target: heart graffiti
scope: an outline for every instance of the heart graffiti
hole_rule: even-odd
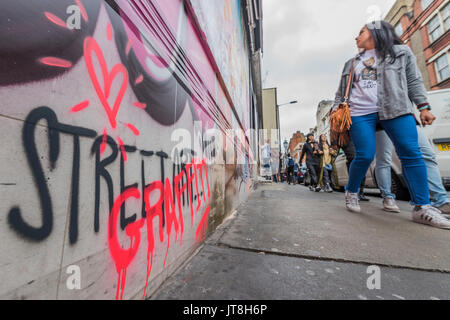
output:
[[[106,62],[102,51],[96,40],[91,37],[87,37],[84,42],[84,57],[88,72],[96,92],[106,112],[112,128],[115,129],[117,124],[116,119],[120,106],[128,86],[129,78],[126,68],[121,63],[115,64],[109,73]],[[122,74],[122,82],[112,108],[111,107],[108,101],[110,94],[111,87],[115,79],[120,74]],[[99,82],[99,78],[95,70],[93,62],[93,54],[96,55],[100,68],[103,79],[104,88],[102,89]]]

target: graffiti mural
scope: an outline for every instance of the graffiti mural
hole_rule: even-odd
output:
[[[213,53],[228,88],[232,88],[231,92],[233,100],[238,112],[240,121],[242,121],[245,129],[248,129],[250,114],[250,96],[249,61],[246,57],[246,51],[241,49],[245,41],[245,33],[242,22],[241,1],[237,0],[215,0],[209,1],[195,0],[191,2],[198,14],[200,23],[208,39],[212,44]],[[223,33],[217,34],[216,30],[224,30]],[[228,48],[224,51],[220,48]],[[220,10],[216,10],[219,6]]]
[[[224,10],[222,5],[201,8],[198,4],[191,6],[180,0],[83,0],[39,1],[18,0],[0,4],[0,97],[0,132],[4,141],[1,153],[0,184],[0,246],[1,260],[0,298],[34,298],[44,291],[52,298],[77,297],[77,293],[65,291],[63,277],[65,264],[81,264],[88,276],[80,297],[109,298],[146,298],[152,288],[152,280],[163,276],[164,268],[174,268],[203,241],[211,230],[208,221],[223,219],[223,212],[228,213],[250,193],[252,175],[252,142],[249,136],[228,138],[224,132],[231,129],[249,129],[250,118],[248,55],[238,1],[225,1],[230,17],[219,21],[227,29],[215,40],[210,29],[215,27],[205,20],[200,25],[208,30],[208,39],[202,38],[196,13],[215,16]],[[178,141],[172,141],[172,132],[179,128],[195,133],[195,123],[200,123],[200,130],[216,129],[223,133],[225,144],[222,151],[232,150],[236,155],[231,163],[216,165],[207,163],[216,150],[208,147],[210,142],[200,139],[200,148],[176,148]],[[226,49],[226,62],[239,66],[229,74],[222,61],[221,70],[225,76],[225,85],[218,78],[215,59],[207,53],[210,49],[216,54]]]

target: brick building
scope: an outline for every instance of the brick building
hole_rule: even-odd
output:
[[[302,150],[303,144],[306,140],[305,136],[302,132],[298,131],[294,133],[289,143],[288,151],[294,159],[298,162],[299,162],[299,158]]]
[[[441,89],[450,88],[450,60],[449,56],[450,44],[450,0],[397,0],[384,19],[395,27],[397,33],[405,43],[409,45],[417,58],[418,66],[422,74],[425,86],[428,91]]]

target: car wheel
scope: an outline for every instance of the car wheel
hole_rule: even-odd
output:
[[[409,201],[410,199],[410,195],[408,189],[403,187],[403,186],[398,176],[392,171],[391,174],[391,192],[396,195],[396,199],[400,200]]]

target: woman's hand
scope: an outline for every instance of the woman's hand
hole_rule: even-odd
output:
[[[335,149],[331,147],[330,149],[330,153],[332,156],[336,156],[337,154],[337,150],[335,150]]]
[[[420,111],[420,119],[423,126],[430,125],[433,123],[436,118],[428,109],[427,109]]]

